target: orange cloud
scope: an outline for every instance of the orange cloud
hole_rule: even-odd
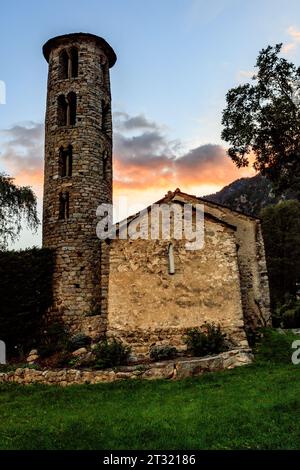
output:
[[[227,155],[225,149],[219,145],[209,144],[198,146],[184,153],[181,142],[168,140],[162,132],[162,127],[141,115],[132,117],[125,113],[117,113],[117,120],[115,124],[114,145],[114,197],[127,196],[132,202],[137,201],[147,205],[163,196],[169,190],[174,190],[177,186],[182,190],[199,196],[215,192],[236,179],[248,176],[253,176],[256,172],[251,168],[238,169]],[[43,181],[43,125],[35,123],[29,123],[22,126],[15,126],[5,131],[1,131],[0,135],[4,138],[0,160],[6,171],[9,175],[14,177],[17,184],[32,186],[38,197],[42,199]]]
[[[300,31],[295,28],[294,26],[290,26],[287,31],[288,31],[288,33],[295,41],[300,42]]]
[[[163,128],[141,116],[130,117],[126,113],[118,113],[118,119],[115,123],[114,144],[114,165],[115,187],[127,189],[134,188],[143,189],[147,188],[171,186],[182,184],[189,185],[212,184],[224,185],[238,177],[254,173],[248,169],[238,170],[228,156],[225,149],[221,145],[209,144],[201,145],[184,152],[183,145],[180,141],[171,141],[163,134]],[[120,123],[120,114],[123,118]],[[130,128],[130,132],[125,132]]]
[[[294,52],[300,42],[300,31],[293,26],[289,26],[289,29],[288,27],[287,32],[291,39],[291,41],[283,45],[282,50],[283,53],[288,54]]]
[[[290,43],[285,43],[287,44],[283,45],[282,50],[283,53],[288,54],[295,50],[296,48],[296,43],[292,43],[292,42]]]
[[[121,161],[116,161],[114,165],[114,188],[126,190],[135,189],[143,190],[164,187],[171,187],[180,185],[191,186],[212,184],[214,185],[223,186],[231,182],[235,179],[247,176],[254,176],[255,172],[252,168],[239,169],[230,161],[218,164],[208,164],[202,167],[198,174],[196,165],[194,171],[185,168],[181,171],[171,172],[165,170],[164,166],[155,170],[136,167],[134,163],[124,165]]]
[[[41,198],[43,193],[43,188],[44,176],[42,171],[41,170],[37,170],[36,172],[27,173],[26,171],[18,172],[15,177],[15,183],[20,186],[28,186],[32,187],[38,198]]]

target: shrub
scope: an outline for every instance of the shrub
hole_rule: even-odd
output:
[[[159,346],[155,346],[150,349],[150,359],[154,361],[164,360],[168,359],[172,359],[176,357],[178,353],[177,348],[169,345],[157,345]]]
[[[204,323],[201,328],[189,328],[186,332],[184,337],[184,341],[187,346],[189,352],[196,356],[203,356],[211,354],[216,354],[224,351],[228,349],[226,342],[226,335],[222,333],[220,326],[221,325],[217,325],[208,323]]]
[[[15,372],[18,368],[22,368],[38,370],[39,368],[39,366],[35,364],[21,363],[11,364],[7,363],[9,364],[0,364],[0,373],[2,373]]]
[[[79,333],[70,338],[70,339],[68,343],[68,350],[73,351],[83,347],[88,346],[91,344],[91,338],[87,335],[83,333]]]
[[[290,298],[287,302],[281,305],[276,308],[272,318],[273,324],[274,327],[293,328],[300,328],[300,301],[293,298]]]
[[[127,363],[130,353],[131,349],[123,344],[115,338],[110,339],[112,340],[105,339],[99,343],[94,349],[93,352],[96,357],[94,368],[107,368],[121,365]]]

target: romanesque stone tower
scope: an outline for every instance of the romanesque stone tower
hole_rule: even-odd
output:
[[[43,246],[55,249],[55,268],[53,288],[53,306],[49,315],[60,315],[75,333],[81,331],[97,337],[105,328],[105,304],[107,280],[107,265],[105,261],[106,253],[96,235],[96,209],[100,203],[112,203],[112,131],[109,68],[113,66],[116,60],[116,56],[113,50],[105,40],[95,35],[83,33],[74,33],[51,38],[43,47],[43,53],[49,65],[46,115],[45,126],[45,167],[43,225]]]

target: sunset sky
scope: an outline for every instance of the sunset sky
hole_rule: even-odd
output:
[[[254,175],[252,168],[238,170],[226,155],[226,145],[221,140],[221,116],[225,103],[225,95],[229,88],[250,80],[259,50],[269,45],[284,42],[283,55],[300,65],[300,0],[173,0],[29,0],[23,1],[11,0],[1,4],[0,57],[0,79],[6,83],[6,104],[0,105],[0,171],[14,177],[17,184],[32,186],[38,196],[40,212],[42,199],[44,122],[47,76],[47,64],[42,55],[41,46],[51,37],[61,34],[80,31],[89,32],[104,37],[115,50],[119,60],[111,70],[114,135],[114,198],[127,196],[130,204],[138,203],[144,206],[160,198],[169,190],[179,189],[199,196],[217,191],[237,178]],[[25,229],[15,248],[41,244],[41,230],[34,236]],[[129,206],[127,211],[135,212],[136,207]]]

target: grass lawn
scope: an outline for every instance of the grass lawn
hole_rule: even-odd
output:
[[[108,384],[71,386],[66,388],[39,385],[23,386],[13,384],[0,386],[0,449],[212,449],[300,449],[300,368],[290,363],[292,337],[268,332],[266,339],[258,351],[256,363],[229,371],[206,374],[200,377],[178,381],[126,381]]]

